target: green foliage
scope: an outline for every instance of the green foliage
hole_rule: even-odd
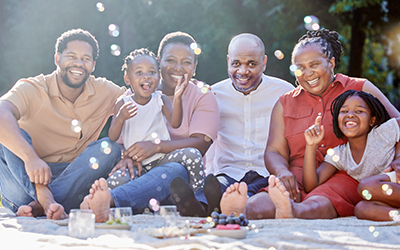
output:
[[[343,1],[338,0],[337,2],[330,7],[329,12],[332,13],[341,13],[354,11],[356,9],[360,8],[364,8],[374,6],[383,2],[385,0],[341,0]]]

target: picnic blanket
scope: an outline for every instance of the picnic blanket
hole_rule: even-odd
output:
[[[234,249],[332,249],[400,249],[400,222],[375,222],[363,220],[359,220],[354,217],[348,217],[329,220],[309,220],[295,219],[273,220],[251,220],[249,225],[253,225],[253,229],[248,232],[246,238],[239,240],[233,238],[216,236],[207,233],[194,235],[187,239],[180,237],[160,239],[138,232],[138,228],[147,228],[152,226],[157,218],[151,215],[133,215],[134,223],[130,231],[122,230],[96,229],[94,238],[85,240],[68,237],[68,219],[59,221],[35,218],[17,217],[4,208],[0,208],[0,240],[2,249],[81,249],[85,250],[112,249],[180,249],[184,250],[189,249]],[[184,219],[198,221],[202,218],[185,218]]]

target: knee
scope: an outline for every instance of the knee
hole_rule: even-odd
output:
[[[181,153],[185,155],[189,158],[190,158],[194,159],[198,157],[202,158],[202,156],[199,150],[195,148],[184,148],[180,149]]]
[[[368,210],[368,202],[366,201],[361,201],[355,206],[354,211],[354,215],[359,219],[363,219],[367,217],[365,215],[369,213]]]
[[[188,172],[187,171],[185,167],[179,163],[174,162],[170,162],[170,163],[165,164],[164,168],[168,169],[169,173],[173,176],[176,177],[181,177],[187,181],[189,180]]]
[[[110,140],[108,137],[106,137],[99,140],[100,146],[101,151],[105,154],[109,155],[111,157],[116,158],[120,158],[121,154],[121,149],[118,143]]]
[[[363,192],[365,190],[369,191],[370,194],[372,189],[373,190],[378,186],[380,182],[378,179],[374,178],[365,178],[360,181],[358,186],[357,189],[358,194],[362,197],[364,197]],[[375,177],[374,175],[373,177]]]

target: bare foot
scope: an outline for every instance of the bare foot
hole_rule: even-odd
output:
[[[91,209],[90,206],[90,202],[89,195],[86,195],[83,200],[81,204],[80,205],[80,209]]]
[[[89,191],[89,205],[95,215],[95,221],[98,222],[104,222],[108,220],[109,218],[110,203],[111,197],[110,192],[108,189],[107,181],[103,178],[99,178],[101,179],[95,181],[92,185],[91,189]]]
[[[64,211],[64,207],[61,205],[57,203],[51,203],[48,208],[46,213],[47,219],[59,220],[68,218],[68,216]]]
[[[277,219],[289,218],[293,218],[292,203],[291,199],[289,197],[289,193],[286,189],[285,187],[276,176],[272,175],[270,175],[269,180],[269,195],[276,208],[275,217]]]
[[[226,215],[234,214],[236,216],[240,215],[242,212],[244,215],[247,202],[247,184],[244,182],[239,183],[235,183],[229,186],[226,190],[222,196],[220,204],[221,210],[222,213]]]
[[[24,205],[19,207],[17,212],[17,216],[28,217],[35,217],[39,216],[43,214],[43,209],[41,205],[37,202],[35,201],[33,201],[27,205]]]

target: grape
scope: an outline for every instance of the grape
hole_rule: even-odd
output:
[[[246,217],[243,222],[243,226],[248,226],[249,225],[249,221]]]
[[[241,220],[239,221],[244,221],[245,217],[244,214],[240,214],[238,218]]]
[[[222,219],[220,218],[218,222],[219,225],[226,225],[227,224],[226,219]]]
[[[224,214],[219,214],[219,219],[227,219],[227,216]]]
[[[214,218],[219,218],[219,216],[218,212],[213,211],[211,214],[211,216],[214,220]]]

